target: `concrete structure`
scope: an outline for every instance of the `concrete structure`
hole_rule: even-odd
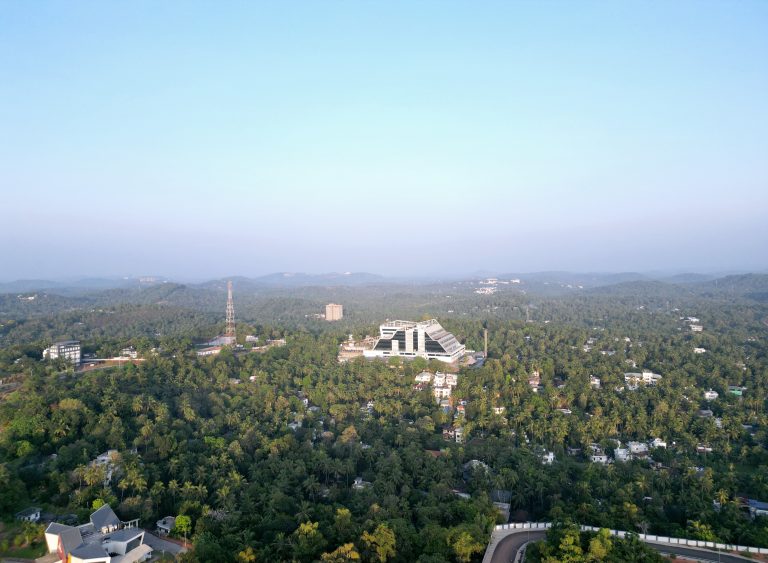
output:
[[[43,358],[52,360],[62,358],[70,362],[76,366],[81,363],[81,346],[80,341],[72,340],[67,341],[62,341],[54,343],[43,351]]]
[[[340,304],[331,303],[326,305],[325,310],[325,321],[334,321],[341,320],[343,316],[343,306]]]
[[[372,350],[366,350],[363,355],[370,358],[381,357],[385,358],[394,357],[435,359],[448,363],[457,362],[465,352],[465,346],[459,343],[453,334],[446,331],[436,319],[426,321],[416,322],[396,320],[380,325],[380,336]]]

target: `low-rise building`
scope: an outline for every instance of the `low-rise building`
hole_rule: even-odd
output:
[[[747,504],[749,508],[750,515],[753,519],[758,516],[768,516],[768,503],[752,499],[748,499]]]
[[[626,462],[631,459],[631,455],[629,449],[625,448],[616,448],[614,451],[614,460],[621,462]]]
[[[350,334],[348,340],[340,344],[338,356],[337,358],[340,363],[346,362],[358,357],[363,357],[366,350],[371,350],[375,344],[375,338],[368,336],[359,341],[354,340],[353,334]]]
[[[29,522],[38,522],[41,517],[41,509],[38,507],[29,507],[25,509],[16,513],[15,515],[15,519],[20,521]]]
[[[642,370],[640,373],[634,372],[624,374],[625,382],[629,389],[635,389],[640,385],[656,385],[663,377],[648,370]]]
[[[133,359],[137,359],[138,357],[138,353],[136,349],[132,346],[129,346],[123,349],[122,349],[120,353],[120,357],[125,357]]]
[[[416,375],[415,378],[415,382],[420,383],[429,383],[431,382],[433,378],[433,374],[427,371],[422,371],[422,372]]]
[[[364,481],[363,478],[358,476],[354,480],[353,485],[352,483],[352,488],[356,490],[362,490],[372,485],[372,483],[367,481]]]
[[[201,348],[196,351],[196,355],[199,357],[207,357],[217,355],[222,352],[223,346],[209,346]]]
[[[80,341],[74,340],[55,342],[43,351],[43,358],[53,360],[60,358],[63,358],[76,366],[81,363],[81,346]]]
[[[711,389],[708,389],[704,394],[704,399],[708,401],[712,401],[717,399],[719,397],[719,393]]]
[[[659,438],[654,438],[653,440],[649,442],[649,446],[651,449],[658,448],[662,448],[666,449],[667,445],[666,441],[662,440]]]
[[[176,518],[172,516],[167,516],[162,519],[156,522],[156,529],[159,535],[169,535],[175,526],[175,522]]]

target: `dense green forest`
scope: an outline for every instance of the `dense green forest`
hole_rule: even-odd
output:
[[[33,503],[55,514],[73,513],[85,519],[95,503],[109,502],[123,519],[140,518],[146,527],[165,515],[189,515],[194,550],[185,557],[192,561],[339,561],[357,557],[367,561],[479,561],[493,525],[504,521],[492,501],[504,498],[516,519],[559,520],[566,516],[581,524],[768,547],[768,521],[750,518],[739,500],[743,496],[768,502],[768,325],[765,276],[745,276],[695,284],[636,281],[581,290],[535,291],[529,286],[506,286],[493,295],[476,295],[470,282],[404,286],[258,288],[236,294],[239,339],[250,333],[262,339],[286,337],[287,345],[259,354],[226,350],[214,358],[196,358],[193,345],[222,331],[223,288],[166,284],[148,288],[100,290],[70,296],[61,292],[0,295],[0,510],[5,517]],[[489,359],[482,368],[461,368],[452,411],[441,410],[429,390],[416,391],[413,378],[427,362],[336,361],[338,344],[349,335],[373,334],[384,318],[436,318],[471,349],[482,350],[484,329],[489,333]],[[84,350],[104,358],[131,344],[147,359],[142,365],[77,372],[62,362],[40,361],[42,348],[58,338],[81,338]],[[668,443],[642,459],[605,465],[589,462],[589,447],[596,444],[609,454],[628,441],[648,442],[656,437]],[[658,385],[627,388],[623,374],[645,368],[663,376]],[[345,319],[329,324],[313,317],[330,300],[344,303]],[[112,479],[90,461],[107,450],[116,450]],[[453,424],[464,428],[464,443],[444,440],[442,428]],[[692,332],[685,317],[697,317],[704,331]],[[534,371],[540,375],[539,389],[528,384]],[[702,394],[711,388],[720,395],[707,402]],[[555,454],[551,465],[541,463],[545,451]],[[464,414],[456,411],[459,399],[467,402]],[[728,387],[744,389],[738,397]]]

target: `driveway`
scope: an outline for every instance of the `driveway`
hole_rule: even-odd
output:
[[[187,551],[183,546],[174,542],[163,539],[147,531],[146,532],[144,538],[144,542],[151,547],[156,552],[162,553],[163,552],[174,555],[174,556]]]

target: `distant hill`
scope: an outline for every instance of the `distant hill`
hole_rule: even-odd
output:
[[[379,275],[368,273],[336,273],[314,274],[284,272],[270,274],[254,278],[234,277],[211,281],[200,284],[196,287],[208,289],[216,289],[225,290],[227,280],[233,281],[233,285],[241,290],[249,290],[269,287],[276,288],[304,287],[315,286],[357,286],[378,284],[387,282],[387,278]]]
[[[733,275],[719,278],[694,286],[706,295],[720,295],[739,296],[764,302],[768,301],[768,274],[745,274],[741,275]]]
[[[122,288],[137,288],[143,285],[138,278],[84,278],[73,280],[56,281],[46,280],[22,280],[0,283],[0,293],[19,293],[39,291],[45,291],[63,294],[77,294],[86,291],[92,291]]]
[[[648,276],[635,272],[613,273],[585,273],[558,271],[549,271],[545,272],[521,273],[511,273],[500,275],[498,279],[519,279],[524,283],[536,286],[541,284],[570,286],[578,288],[588,288],[605,286],[634,281],[649,280]]]
[[[676,284],[689,284],[702,283],[713,280],[717,276],[695,273],[683,273],[667,277],[659,278],[660,281]]]

